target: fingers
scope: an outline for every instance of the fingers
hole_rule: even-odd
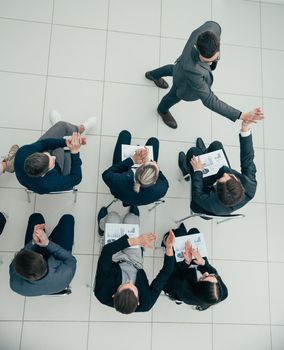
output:
[[[199,156],[193,156],[191,160],[190,161],[191,165],[194,165],[200,163],[200,160]]]

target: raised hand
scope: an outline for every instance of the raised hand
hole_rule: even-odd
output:
[[[192,166],[194,170],[199,170],[203,171],[204,167],[204,164],[201,162],[200,157],[193,156],[193,157],[190,161],[190,163]]]
[[[81,134],[77,132],[73,132],[72,136],[71,138],[66,140],[66,144],[68,148],[69,148],[71,153],[74,154],[78,153],[81,146],[86,144],[86,138],[81,136]]]
[[[247,122],[253,123],[257,123],[257,121],[262,120],[264,117],[264,115],[262,110],[259,106],[251,111],[247,112],[243,112],[240,117],[240,120]]]
[[[152,249],[154,248],[154,242],[156,241],[157,237],[158,236],[154,233],[146,233],[137,237],[129,238],[128,240],[129,246],[135,246],[137,245]]]
[[[190,242],[188,241],[186,241],[185,244],[185,248],[183,252],[182,252],[184,259],[187,264],[190,264],[192,260],[192,246]]]
[[[42,247],[48,246],[49,240],[44,230],[45,228],[45,224],[41,224],[39,225],[35,225],[33,235],[33,242],[38,245]]]
[[[192,248],[192,254],[194,261],[197,265],[204,265],[205,263],[205,261],[201,256],[198,250],[199,249]]]

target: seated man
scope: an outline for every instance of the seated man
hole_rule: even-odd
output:
[[[124,314],[130,314],[134,312],[145,312],[150,310],[153,306],[174,270],[175,260],[173,252],[174,234],[171,233],[165,243],[166,250],[163,267],[156,277],[150,285],[143,269],[143,256],[141,247],[145,247],[152,248],[152,244],[156,239],[156,234],[153,233],[143,234],[138,237],[130,238],[126,235],[111,243],[104,245],[98,262],[95,283],[94,294],[100,302],[108,306],[113,307],[118,311]],[[117,218],[118,214],[110,213],[106,219],[106,222],[117,222]],[[138,216],[136,219],[132,216],[131,223],[138,223]],[[124,222],[129,222],[129,218],[126,217]],[[140,246],[136,248],[129,248],[134,246]]]
[[[45,224],[43,216],[39,213],[35,213],[30,216],[25,237],[25,247],[16,254],[10,266],[10,286],[13,291],[24,296],[35,296],[46,295],[60,292],[67,287],[73,278],[76,270],[76,258],[71,254],[74,238],[74,218],[70,215],[63,215],[49,237],[45,234]]]
[[[254,152],[250,127],[250,122],[243,121],[239,137],[240,143],[240,151],[241,173],[228,167],[224,167],[220,168],[217,174],[203,179],[203,165],[198,156],[204,153],[213,151],[223,148],[222,144],[217,141],[213,142],[207,150],[201,138],[197,138],[197,146],[190,149],[186,155],[181,151],[179,155],[179,166],[183,174],[190,173],[192,180],[192,195],[191,208],[194,212],[198,213],[218,215],[227,215],[242,207],[254,197],[256,191],[257,183],[255,175],[256,169],[254,162]]]
[[[153,146],[153,160],[148,160],[147,149],[138,150],[133,156],[121,161],[122,157],[122,144],[131,144],[131,134],[124,129],[119,135],[115,148],[113,158],[113,165],[103,172],[102,176],[104,181],[114,196],[122,201],[124,206],[128,206],[132,205],[137,206],[146,205],[154,202],[166,195],[169,185],[167,180],[160,170],[157,164],[159,149],[159,141],[153,137],[148,140],[145,144]],[[135,169],[133,168],[134,164],[142,164]]]
[[[79,148],[86,143],[86,139],[80,135],[95,125],[95,118],[90,118],[84,123],[78,126],[65,122],[59,120],[60,118],[56,111],[52,111],[50,118],[53,125],[38,141],[28,145],[22,146],[17,152],[14,164],[16,177],[21,184],[27,188],[37,193],[42,194],[59,191],[69,190],[81,182],[82,177],[81,166],[82,162],[79,155]],[[69,140],[62,137],[73,135]],[[68,147],[70,151],[64,151],[64,147]]]

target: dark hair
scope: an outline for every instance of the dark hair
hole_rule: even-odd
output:
[[[217,181],[217,187],[216,185],[217,195],[219,199],[225,206],[229,206],[238,204],[242,199],[244,195],[244,189],[240,181],[238,181],[235,177],[231,176],[229,180],[225,182],[221,182]]]
[[[12,263],[15,269],[16,273],[25,279],[30,280],[38,280],[42,278],[45,274],[47,270],[47,263],[41,254],[31,251],[26,250],[22,250],[16,254],[14,258]]]
[[[202,306],[206,305],[209,306],[217,303],[221,301],[222,299],[222,290],[219,281],[215,282],[203,281],[199,281],[201,282],[194,283],[193,288],[195,294],[200,300],[202,304]]]
[[[31,177],[38,177],[43,175],[48,171],[49,167],[49,158],[46,154],[42,153],[36,152],[27,157],[24,163],[24,169],[27,175]]]
[[[213,32],[209,31],[207,31],[202,33],[198,36],[196,46],[199,52],[202,56],[206,58],[210,58],[220,50],[220,41]]]
[[[136,309],[138,305],[138,299],[135,295],[133,291],[130,289],[125,289],[120,292],[116,292],[113,299],[115,309],[120,312],[124,314],[129,314],[133,313]]]

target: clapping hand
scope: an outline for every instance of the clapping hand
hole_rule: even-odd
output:
[[[195,263],[198,265],[204,265],[205,263],[205,261],[201,256],[198,249],[192,248],[191,252]]]
[[[68,148],[69,148],[71,153],[74,154],[78,153],[81,146],[81,145],[85,145],[87,141],[85,137],[82,137],[80,133],[74,131],[71,138],[66,140],[66,144]]]
[[[134,164],[142,164],[148,161],[148,149],[146,147],[136,150],[133,156],[133,160]]]
[[[193,156],[190,162],[191,166],[192,166],[194,171],[198,170],[203,171],[204,167],[204,165],[201,161],[199,156]]]
[[[141,235],[138,237],[139,243],[137,243],[141,246],[146,247],[144,248],[149,248],[153,249],[154,247],[154,243],[156,240],[157,239],[157,235],[154,233],[146,233]]]
[[[45,232],[45,224],[39,224],[34,226],[33,238],[33,242],[38,245],[42,247],[46,247],[48,245],[49,241],[49,240]]]
[[[187,264],[189,265],[191,263],[192,259],[192,246],[190,242],[188,241],[186,241],[185,244],[185,248],[183,252],[182,252],[184,259],[186,263]]]

